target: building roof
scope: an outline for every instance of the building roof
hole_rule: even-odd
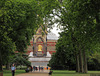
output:
[[[51,32],[47,34],[47,39],[50,40],[58,40],[58,36],[55,35],[57,34],[55,34]]]

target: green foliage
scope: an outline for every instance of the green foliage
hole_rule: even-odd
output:
[[[17,50],[18,51],[23,52],[27,46],[27,43],[28,45],[31,38],[33,33],[34,33],[34,29],[36,25],[36,21],[35,17],[36,19],[36,14],[33,12],[37,9],[33,8],[32,3],[35,7],[36,5],[34,1],[32,2],[28,1],[30,2],[26,1],[22,2],[24,1],[18,1],[16,0],[10,4],[12,5],[11,7],[13,8],[10,8],[10,5],[5,4],[7,8],[5,9],[9,9],[7,12],[8,17],[6,15],[7,21],[6,23],[9,27],[10,25],[12,29],[13,30],[9,32],[8,35],[11,39],[12,37],[13,42],[15,42]],[[9,17],[9,19],[7,18]]]
[[[0,63],[1,61],[0,66],[0,71],[1,69],[3,63],[4,65],[4,60],[7,64],[8,63],[10,58],[8,57],[13,57],[11,52],[14,52],[14,50],[22,53],[23,52],[24,52],[27,47],[27,45],[29,45],[30,40],[32,37],[34,33],[39,26],[39,25],[43,25],[44,24],[43,20],[46,16],[47,18],[49,13],[50,14],[55,6],[56,3],[56,1],[48,0],[50,1],[46,0],[42,0],[44,1],[38,0],[0,0]],[[55,4],[53,4],[54,2]],[[3,59],[4,58],[6,59]],[[23,58],[22,59],[23,61]]]
[[[14,0],[8,0],[6,1],[0,1],[2,2],[0,12],[0,47],[1,45],[0,50],[0,57],[1,55],[0,60],[1,64],[0,66],[0,70],[2,69],[1,66],[3,64],[5,63],[3,62],[8,62],[10,55],[12,55],[12,52],[14,52],[16,46],[16,50],[20,52],[24,52],[24,50],[27,46],[28,45],[34,31],[34,29],[36,26],[36,25],[34,21],[34,26],[32,20],[34,20],[35,22],[36,19],[35,20],[36,14],[35,17],[30,15],[33,15],[33,12],[34,10],[30,1],[28,2],[23,1],[25,2],[19,1],[18,3],[17,0],[13,1]],[[30,10],[29,8],[30,6]],[[3,59],[4,58],[6,59]]]
[[[86,67],[87,69],[86,64],[86,62],[87,58],[86,60],[87,54],[88,54],[97,50],[93,50],[96,48],[93,48],[95,44],[100,42],[100,25],[99,27],[100,23],[100,10],[99,3],[100,5],[100,0],[76,0],[78,1],[74,0],[63,0],[62,3],[63,4],[58,5],[61,7],[57,9],[57,12],[60,8],[60,13],[61,15],[58,14],[57,16],[61,19],[58,20],[58,24],[59,22],[63,28],[63,32],[60,35],[60,39],[59,38],[58,42],[57,49],[58,47],[57,51],[62,48],[63,51],[65,50],[68,55],[67,55],[68,57],[66,58],[70,58],[70,54],[72,54],[76,60],[77,60],[76,56],[80,56],[78,58],[78,60],[80,64],[80,66],[79,64],[81,70],[79,71],[81,72],[87,72]],[[62,43],[59,42],[59,40],[63,40],[60,42]],[[60,50],[59,54],[61,52]],[[72,58],[71,58],[72,60],[74,59]],[[59,48],[60,46],[61,48]],[[84,67],[83,66],[84,64]],[[84,71],[83,70],[84,68]]]
[[[75,70],[75,63],[76,65],[75,60],[75,56],[74,58],[75,55],[70,46],[69,47],[69,43],[68,45],[66,40],[67,40],[67,36],[65,39],[65,35],[63,35],[63,37],[59,39],[56,45],[56,50],[57,50],[55,54],[53,55],[52,56],[51,60],[49,62],[49,66],[53,69],[64,69],[71,70]],[[66,41],[66,42],[65,43],[65,41]]]
[[[14,62],[16,66],[24,65],[25,66],[30,66],[31,64],[32,63],[28,61],[28,55],[18,53],[16,54],[15,55],[12,59],[9,60],[13,60],[9,63],[13,64]]]
[[[92,52],[88,58],[88,69],[91,70],[100,70],[100,52],[96,50],[95,52]],[[97,46],[96,48],[98,48]]]

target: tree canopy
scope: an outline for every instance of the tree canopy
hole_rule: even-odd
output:
[[[70,56],[70,55],[74,55],[76,59],[76,66],[77,70],[75,71],[85,73],[87,72],[87,53],[92,52],[90,51],[94,49],[93,47],[95,44],[100,42],[100,9],[99,4],[100,6],[100,0],[58,0],[52,1],[54,0],[5,0],[0,0],[0,42],[0,70],[2,70],[2,65],[9,57],[14,51],[15,50],[19,52],[24,52],[24,51],[27,47],[27,46],[35,31],[39,26],[44,25],[47,23],[49,24],[51,20],[51,24],[55,22],[57,22],[63,27],[63,31],[61,34],[57,44],[57,54],[55,54],[62,62],[58,62],[62,64],[64,63],[62,60],[63,57],[60,58],[60,57],[56,55],[62,55],[67,56],[68,59],[66,60],[71,59]],[[58,20],[52,20],[52,17],[50,14],[54,14],[53,16],[55,16],[55,15],[59,17]],[[62,52],[59,54],[60,50]],[[3,59],[4,57],[5,59],[5,60]]]
[[[76,71],[79,72],[86,73],[87,71],[87,53],[92,52],[94,48],[93,47],[95,44],[100,42],[100,34],[99,36],[100,32],[99,30],[100,28],[100,6],[99,8],[100,1],[98,0],[76,0],[78,1],[74,0],[60,0],[60,8],[58,8],[60,11],[60,15],[58,14],[59,19],[55,21],[58,21],[63,28],[63,32],[61,33],[60,38],[62,41],[62,45],[63,43],[65,47],[64,49],[62,48],[64,52],[65,49],[68,53],[69,50],[69,56],[73,51],[73,55],[75,55],[76,61]],[[60,44],[56,46],[57,48],[61,46],[62,47],[60,42],[59,41],[58,39],[58,44]],[[70,48],[71,50],[67,49]]]
[[[9,61],[8,56],[9,58],[12,53],[11,52],[17,51],[22,53],[23,52],[24,52],[27,47],[28,43],[29,45],[30,40],[38,27],[41,25],[44,25],[44,23],[43,19],[49,16],[47,15],[51,13],[53,8],[55,8],[55,4],[53,7],[52,3],[56,3],[56,1],[48,0],[50,1],[45,0],[41,1],[43,0],[5,0],[7,1],[3,0],[0,0],[0,47],[1,45],[0,50],[0,70],[2,70],[2,64],[4,63],[3,60],[5,61],[7,61],[2,58],[8,59]]]

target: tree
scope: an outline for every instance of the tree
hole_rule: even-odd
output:
[[[26,2],[27,1],[22,2],[24,1],[19,1],[19,2],[16,0],[17,1],[9,0],[7,1],[2,1],[2,3],[0,11],[1,11],[0,14],[0,46],[1,44],[0,51],[1,56],[0,59],[1,64],[0,66],[0,70],[2,70],[2,64],[7,61],[8,61],[9,58],[11,54],[11,52],[15,52],[12,50],[15,50],[14,48],[16,45],[16,49],[17,51],[22,52],[24,52],[24,50],[27,46],[28,43],[29,45],[29,41],[32,36],[32,34],[36,25],[35,25],[34,26],[32,21],[31,23],[32,19],[33,21],[35,17],[33,15],[31,18],[31,14],[32,15],[34,10],[33,7],[33,5],[32,7],[30,1]],[[30,9],[28,8],[29,6],[30,8]],[[34,21],[34,24],[36,23]],[[24,7],[23,9],[21,8]],[[28,22],[25,21],[27,20]],[[30,22],[28,21],[29,20],[30,20]],[[2,58],[5,58],[5,60],[4,59]]]
[[[6,63],[7,59],[9,59],[9,55],[10,55],[14,52],[14,48],[15,46],[14,45],[16,44],[12,43],[12,41],[8,36],[7,38],[7,33],[2,31],[3,32],[0,31],[0,35],[1,37],[1,32],[3,34],[2,37],[2,41],[0,41],[0,47],[1,45],[0,50],[0,70],[2,70],[2,65]],[[1,28],[0,28],[0,30],[3,30]],[[9,47],[8,48],[8,46],[9,46]]]
[[[49,63],[49,66],[53,69],[64,69],[71,70],[75,70],[75,56],[74,58],[75,55],[71,47],[73,47],[69,45],[73,45],[68,43],[69,42],[68,39],[69,37],[65,35],[68,35],[64,33],[66,32],[62,32],[60,35],[60,37],[58,41],[57,40],[56,48],[56,52],[52,57]]]
[[[14,57],[11,59],[9,60],[13,60],[9,63],[11,64],[15,63],[17,67],[18,66],[22,65],[27,66],[31,66],[31,62],[29,61],[28,60],[29,56],[28,58],[28,55],[19,53],[16,53]]]
[[[7,1],[3,0],[0,0],[0,9],[1,7],[0,12],[0,46],[1,44],[0,51],[0,70],[2,70],[2,64],[4,64],[3,60],[4,56],[5,58],[4,62],[5,61],[6,63],[9,62],[5,60],[9,60],[9,58],[11,54],[11,52],[15,52],[13,50],[23,53],[21,52],[24,52],[27,47],[28,43],[29,45],[30,40],[38,27],[41,25],[44,25],[44,17],[46,21],[47,17],[48,18],[50,13],[52,12],[53,8],[57,8],[55,7],[56,1],[48,0],[50,1],[46,0],[5,0]],[[8,53],[5,52],[7,51]],[[14,49],[15,48],[17,49]]]
[[[59,23],[60,23],[62,27],[63,25],[63,29],[66,34],[66,38],[67,36],[69,37],[67,41],[66,40],[67,44],[72,44],[70,45],[73,50],[74,54],[75,52],[76,60],[76,69],[77,67],[76,71],[78,72],[87,73],[87,56],[86,58],[87,54],[85,53],[89,53],[89,49],[91,49],[94,44],[98,41],[100,41],[100,35],[99,37],[100,32],[99,30],[100,26],[99,28],[100,22],[100,6],[99,8],[100,1],[98,0],[94,1],[96,0],[85,0],[85,1],[83,0],[79,1],[81,0],[74,1],[76,0],[63,0],[61,5],[59,6],[62,8],[58,8],[61,10],[61,15],[59,15],[57,16],[61,19],[59,19]]]

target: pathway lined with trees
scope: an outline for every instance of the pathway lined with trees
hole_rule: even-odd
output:
[[[50,61],[49,66],[50,66],[55,69],[59,68],[64,69],[68,68],[68,70],[73,69],[77,71],[75,72],[82,73],[87,73],[88,69],[88,65],[89,67],[94,66],[96,66],[97,69],[95,70],[100,70],[100,23],[100,0],[53,0],[0,0],[0,47],[0,71],[2,71],[2,66],[5,65],[8,67],[11,65],[11,60],[18,64],[19,65],[23,65],[23,63],[27,61],[28,58],[25,59],[23,55],[24,52],[25,54],[25,50],[29,44],[30,40],[34,34],[37,28],[41,25],[43,25],[43,29],[45,29],[44,26],[48,24],[49,29],[54,23],[58,23],[59,25],[58,24],[59,28],[61,25],[62,29],[62,32],[60,33],[60,37],[57,43],[56,48],[57,52],[53,55],[51,60]],[[27,62],[26,66],[30,64],[31,63]],[[93,70],[95,67],[90,68]],[[17,51],[20,54],[16,54]],[[54,18],[56,16],[59,18]],[[15,61],[19,61],[18,63]],[[74,66],[74,68],[71,67]]]

